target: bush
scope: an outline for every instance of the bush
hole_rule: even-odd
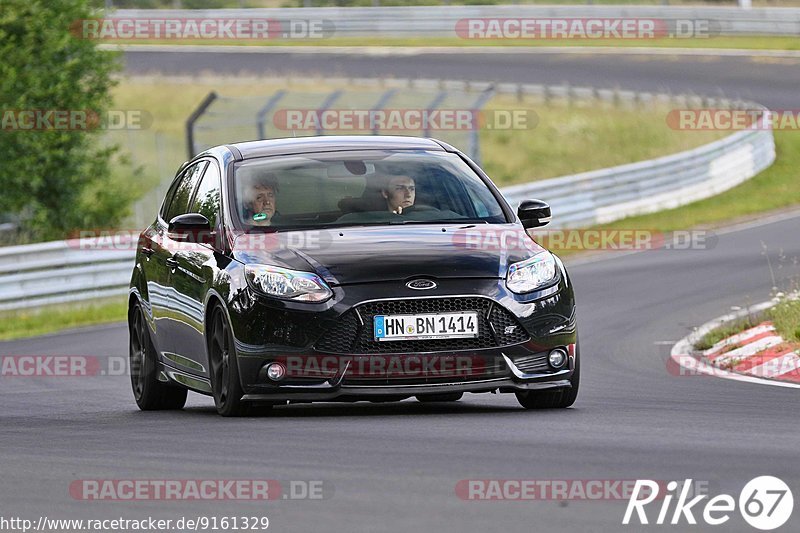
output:
[[[134,195],[132,185],[116,186],[109,169],[118,162],[118,147],[101,146],[101,129],[64,129],[20,130],[6,120],[0,133],[0,154],[3,159],[3,171],[0,175],[0,212],[16,214],[23,232],[36,240],[61,239],[76,229],[114,226],[126,215]],[[102,117],[111,105],[112,74],[120,69],[116,55],[98,50],[96,43],[73,36],[69,28],[78,20],[98,16],[87,5],[86,0],[4,0],[0,16],[0,106],[4,120],[16,112],[34,110],[89,111]]]

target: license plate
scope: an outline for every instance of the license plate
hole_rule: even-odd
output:
[[[374,317],[374,337],[376,341],[411,340],[447,339],[462,338],[478,338],[478,312],[463,312],[461,313],[446,313],[411,315],[378,315]]]

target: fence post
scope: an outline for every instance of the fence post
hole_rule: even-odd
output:
[[[428,118],[433,111],[442,103],[447,96],[447,91],[440,91],[434,98],[428,106],[425,114],[423,128],[423,137],[430,137],[430,124]]]
[[[319,114],[318,117],[321,121],[322,113],[325,111],[340,97],[344,90],[336,90],[329,94],[318,110],[317,110]],[[323,130],[321,122],[318,125],[316,132],[316,135],[320,136],[323,135]]]
[[[397,92],[397,89],[390,89],[382,94],[377,103],[373,106],[372,111],[378,111],[382,109],[388,102]],[[372,135],[379,135],[380,131],[378,127],[376,122],[371,123],[371,129]],[[372,120],[372,116],[369,118]]]
[[[257,134],[257,138],[261,140],[266,138],[265,121],[267,115],[285,94],[285,90],[279,90],[267,100],[265,104],[258,112],[256,120]]]
[[[218,98],[217,92],[211,91],[203,100],[200,104],[192,113],[187,120],[186,125],[186,133],[188,157],[190,159],[195,155],[194,132],[194,126],[196,122],[206,111],[211,104]]]
[[[479,166],[481,163],[480,150],[479,125],[479,115],[480,111],[492,97],[495,91],[494,85],[489,85],[480,95],[474,104],[473,115],[473,126],[469,133],[469,141],[468,154]]]

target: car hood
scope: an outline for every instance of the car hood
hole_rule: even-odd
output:
[[[543,251],[525,232],[520,224],[491,225],[490,224],[469,225],[384,226],[266,233],[252,233],[240,235],[235,239],[234,256],[237,261],[247,264],[264,264],[299,270],[315,271],[333,285],[400,280],[417,277],[442,278],[504,278],[509,265]]]

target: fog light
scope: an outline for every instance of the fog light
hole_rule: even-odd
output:
[[[273,363],[266,365],[266,374],[267,378],[273,381],[279,381],[284,378],[286,373],[286,369],[282,363]]]
[[[560,348],[552,350],[549,354],[548,358],[549,364],[555,369],[559,369],[566,365],[567,359],[567,355],[566,351]]]

